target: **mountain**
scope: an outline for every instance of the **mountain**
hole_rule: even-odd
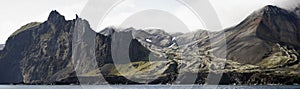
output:
[[[248,17],[242,22],[238,25],[234,27],[224,30],[227,38],[227,53],[228,51],[227,59],[229,59],[243,63],[255,64],[260,62],[270,54],[270,51],[274,50],[273,48],[278,44],[282,46],[288,46],[289,49],[294,50],[298,50],[300,46],[300,41],[299,34],[300,36],[299,24],[299,20],[293,13],[278,7],[268,5],[270,6],[266,6],[260,10],[255,12]]]
[[[67,20],[56,11],[52,11],[46,22],[34,22],[23,26],[11,35],[6,42],[4,50],[0,50],[0,84],[18,83],[31,84],[128,84],[167,84],[171,83],[188,84],[194,83],[199,84],[211,84],[206,82],[207,78],[210,74],[217,74],[222,73],[220,84],[290,84],[296,83],[300,84],[300,78],[299,74],[300,64],[299,56],[300,50],[300,38],[299,19],[295,11],[290,11],[274,6],[268,5],[254,12],[239,24],[230,28],[217,32],[212,32],[204,30],[199,30],[187,33],[168,33],[161,29],[137,29],[133,28],[119,29],[112,27],[108,27],[98,33],[91,29],[88,21],[78,17],[72,20]],[[185,82],[194,78],[195,82]],[[226,69],[219,69],[223,66],[219,63],[224,63],[223,67]],[[175,79],[184,80],[179,82]],[[104,79],[98,76],[103,75]],[[195,73],[196,77],[191,76]]]
[[[59,73],[60,71],[71,72],[72,68],[69,64],[71,64],[71,35],[70,33],[74,32],[70,29],[76,22],[76,20],[66,21],[65,18],[55,11],[52,11],[49,16],[48,20],[42,23],[31,23],[26,25],[22,27],[13,34],[9,38],[6,43],[7,44],[5,48],[2,52],[0,60],[0,64],[1,68],[0,71],[6,71],[1,73],[1,83],[18,83],[22,82],[27,83],[41,83],[54,82],[49,79],[52,75],[57,75],[54,73]],[[68,76],[67,74],[62,76]]]
[[[254,12],[239,24],[237,25],[219,32],[211,32],[204,30],[200,30],[187,33],[178,33],[170,34],[158,29],[154,30],[153,32],[145,30],[136,30],[133,28],[113,30],[114,29],[107,29],[103,30],[102,34],[106,34],[108,33],[113,34],[113,32],[119,31],[123,32],[130,31],[142,44],[153,52],[153,51],[169,47],[167,46],[158,45],[158,42],[167,42],[168,45],[174,43],[178,46],[177,52],[181,60],[180,65],[180,70],[184,73],[195,73],[200,70],[205,73],[201,76],[199,74],[198,78],[206,79],[203,75],[207,74],[207,70],[213,67],[219,68],[217,64],[220,59],[228,59],[225,63],[225,74],[222,78],[225,84],[231,83],[248,84],[254,84],[259,80],[255,80],[255,78],[262,78],[262,76],[266,76],[273,75],[265,78],[271,78],[277,76],[280,78],[268,81],[261,81],[261,83],[265,83],[274,82],[280,80],[288,80],[287,76],[297,76],[297,70],[299,70],[299,32],[299,20],[293,11],[289,11],[275,6],[268,5]],[[294,80],[293,81],[299,83],[299,77]],[[226,39],[224,41],[222,34],[225,34]],[[292,75],[285,75],[284,72],[290,73]],[[224,58],[217,55],[226,55]],[[214,38],[210,38],[210,35],[214,35]],[[211,47],[211,44],[215,44],[216,46]],[[245,76],[243,77],[232,77],[234,76]],[[216,60],[216,63],[213,63],[212,60]],[[247,73],[250,75],[245,75],[242,73]],[[273,70],[273,72],[269,72],[269,70]],[[248,80],[240,80],[244,78]],[[152,47],[153,45],[159,47]],[[280,71],[285,70],[287,71]]]
[[[206,51],[203,49],[214,49],[215,54],[227,55],[226,58],[230,60],[236,61],[245,64],[257,64],[262,61],[267,57],[268,57],[273,49],[279,49],[286,45],[289,50],[293,50],[299,52],[300,43],[299,34],[300,36],[299,24],[299,20],[294,13],[275,6],[268,5],[259,10],[254,12],[239,24],[233,27],[223,30],[225,31],[217,32],[197,31],[192,33],[188,33],[177,35],[177,42],[181,42],[185,43],[185,45],[181,45],[183,48],[185,50],[200,54],[199,51],[201,52]],[[226,40],[226,46],[221,45],[223,44],[219,42],[224,38],[219,34],[225,34]],[[210,44],[215,44],[218,46],[210,48]],[[214,39],[209,37],[209,34],[215,35]],[[223,49],[225,48],[227,52],[218,49]],[[213,39],[216,42],[209,42]],[[279,45],[281,46],[278,48],[273,48],[278,46]],[[295,54],[297,56],[298,54],[293,53],[289,55]],[[184,39],[182,42],[180,39]],[[226,52],[228,54],[222,54]]]
[[[81,81],[82,84],[87,84],[91,81],[82,82],[85,81],[85,76],[94,77],[99,75],[92,75],[90,74],[98,71],[102,66],[109,65],[113,63],[122,65],[131,62],[136,62],[149,61],[150,50],[143,46],[138,40],[134,38],[131,32],[116,32],[112,35],[104,35],[94,32],[90,27],[89,23],[85,19],[78,18],[71,20],[65,20],[64,16],[60,15],[57,11],[52,11],[49,16],[47,21],[42,23],[36,22],[30,23],[22,27],[10,36],[6,43],[4,50],[0,51],[0,72],[1,70],[0,79],[0,83],[14,83],[37,84],[55,84],[57,83],[68,84],[72,83],[77,84]],[[107,81],[103,80],[97,82],[102,84]],[[124,61],[127,56],[130,61]],[[171,64],[163,64],[167,66]],[[107,77],[111,75],[103,75]],[[120,82],[127,81],[128,80],[124,80]],[[157,63],[162,65],[161,63]],[[95,84],[94,80],[93,84]]]
[[[225,62],[225,72],[223,76],[221,81],[224,81],[233,82],[241,84],[246,82],[248,84],[254,81],[258,81],[251,78],[260,78],[265,79],[260,76],[271,76],[267,78],[273,78],[279,75],[282,80],[286,80],[290,79],[299,84],[299,77],[295,77],[296,80],[291,79],[283,76],[297,76],[299,68],[300,38],[299,40],[300,31],[299,27],[300,21],[295,12],[286,10],[275,6],[268,5],[259,10],[254,12],[239,24],[237,25],[219,32],[211,32],[205,33],[205,31],[198,31],[198,39],[186,42],[187,44],[181,46],[184,53],[192,56],[184,56],[183,58],[184,60],[195,59],[199,58],[206,61],[213,60],[215,57],[223,59],[226,58],[228,62]],[[193,38],[193,33],[177,34],[177,36],[191,35],[191,38]],[[212,67],[213,62],[207,63],[203,62],[205,66]],[[242,80],[239,78],[232,76],[243,76],[248,80]],[[236,71],[244,73],[248,73],[251,75],[241,75],[241,73],[236,73]],[[224,36],[221,35],[224,34],[226,38],[224,43]],[[192,63],[200,63],[194,60]],[[226,57],[218,56],[219,55],[226,55]],[[272,79],[273,82],[279,80],[275,79]],[[212,38],[208,37],[211,35],[215,36]],[[261,82],[272,82],[270,81],[260,81]],[[291,75],[285,75],[285,73],[289,73]],[[212,47],[211,44],[217,45]],[[269,70],[273,70],[272,72],[268,72]],[[291,73],[292,71],[297,73]],[[200,55],[200,57],[195,57]]]
[[[175,42],[175,39],[168,33],[163,30],[159,29],[148,29],[138,30],[134,28],[120,29],[113,28],[109,27],[110,28],[106,28],[100,32],[101,34],[106,35],[110,35],[115,33],[116,32],[125,32],[131,34],[132,34],[133,38],[136,39],[144,45],[144,46],[154,50],[156,49],[160,49],[172,46],[173,45],[177,45],[177,42]]]

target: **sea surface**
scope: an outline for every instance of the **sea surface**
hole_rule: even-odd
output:
[[[0,89],[300,89],[300,85],[298,86],[286,86],[272,85],[268,85],[250,86],[242,86],[224,85],[217,85],[219,86],[213,85],[0,85]]]

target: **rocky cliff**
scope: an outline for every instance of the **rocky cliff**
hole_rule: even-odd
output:
[[[140,42],[133,38],[131,32],[117,32],[112,35],[103,35],[93,31],[86,20],[79,18],[72,20],[65,20],[64,16],[60,15],[57,11],[52,11],[49,16],[47,21],[40,23],[36,22],[28,24],[22,27],[10,36],[6,43],[8,45],[1,51],[0,62],[0,72],[1,70],[0,78],[0,83],[14,83],[37,84],[47,84],[64,83],[68,84],[73,83],[77,84],[79,81],[76,76],[97,76],[95,75],[89,75],[89,73],[96,71],[105,64],[109,64],[115,61],[122,64],[127,64],[131,62],[149,61],[148,57],[150,52],[148,49],[142,46]],[[123,62],[123,58],[127,55],[131,61],[127,62]],[[128,45],[127,48],[122,49],[127,41]],[[120,55],[126,55],[124,56],[118,56],[112,55],[112,53]],[[112,48],[112,41],[114,45]],[[124,41],[124,38],[128,40]]]

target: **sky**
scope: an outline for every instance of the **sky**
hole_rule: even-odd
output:
[[[0,44],[5,44],[5,42],[10,35],[11,34],[22,26],[28,23],[33,22],[44,22],[47,18],[51,10],[56,10],[66,17],[66,19],[70,20],[75,18],[75,14],[80,14],[88,1],[89,0],[2,0],[0,3],[0,14],[1,12],[0,21]],[[126,26],[130,26],[130,25],[122,23],[128,21],[136,21],[128,19],[133,15],[142,15],[148,17],[150,17],[144,14],[136,14],[148,9],[167,11],[169,16],[170,15],[176,16],[180,24],[180,21],[185,24],[187,29],[191,31],[199,29],[205,29],[202,24],[201,20],[197,19],[197,16],[190,11],[186,6],[182,5],[174,0],[125,0],[113,8],[106,16],[101,23],[92,28],[98,31],[108,26],[118,26],[126,28]],[[287,8],[294,6],[299,5],[300,1],[298,0],[209,0],[216,12],[218,16],[221,23],[223,29],[236,25],[254,11],[259,9],[266,5],[276,5],[280,7]],[[172,26],[166,26],[165,29],[173,29]],[[143,19],[146,20],[152,20],[150,19]],[[170,22],[176,22],[176,20]],[[140,27],[142,29],[146,27]]]

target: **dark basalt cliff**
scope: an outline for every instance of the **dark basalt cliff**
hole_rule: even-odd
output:
[[[6,43],[7,46],[1,51],[0,62],[0,83],[16,83],[37,84],[49,84],[58,82],[61,83],[76,83],[76,79],[72,82],[65,80],[69,78],[76,77],[76,73],[79,75],[92,71],[99,69],[98,66],[103,66],[103,63],[112,63],[113,61],[111,57],[111,37],[100,34],[93,31],[90,27],[87,21],[80,18],[77,18],[73,20],[65,20],[64,16],[60,15],[57,11],[52,11],[49,16],[47,21],[40,23],[31,23],[24,26],[18,30],[12,35],[9,38]],[[141,44],[132,38],[130,54],[133,62],[145,57],[148,56],[149,52],[146,48],[142,48]]]

